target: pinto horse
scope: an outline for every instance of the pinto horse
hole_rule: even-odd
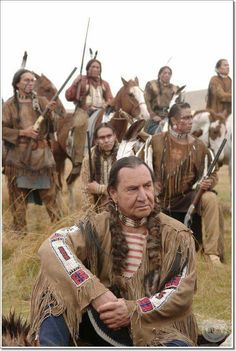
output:
[[[195,111],[193,121],[191,132],[192,134],[202,140],[206,146],[212,150],[215,156],[224,138],[227,137],[227,141],[225,146],[219,158],[219,166],[225,164],[229,166],[229,174],[231,175],[231,146],[232,130],[232,114],[226,117],[224,113],[217,114],[212,111],[204,110],[199,111]]]

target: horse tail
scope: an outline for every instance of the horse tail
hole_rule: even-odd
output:
[[[29,334],[30,326],[26,320],[24,321],[22,315],[16,316],[14,309],[13,311],[10,311],[8,316],[7,317],[3,316],[2,319],[2,346],[37,346],[34,344],[30,343],[29,338]]]

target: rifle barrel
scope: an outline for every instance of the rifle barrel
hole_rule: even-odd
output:
[[[52,98],[50,101],[51,103],[51,101],[55,101],[58,97],[64,88],[65,86],[68,82],[77,69],[77,67],[74,67],[74,68],[65,81],[60,88]],[[45,115],[48,111],[49,110],[48,107],[46,107],[42,114],[42,116],[46,116]]]
[[[90,138],[89,131],[87,131],[87,138],[88,148],[89,164],[90,178],[90,182],[94,181],[93,180],[93,176],[92,163],[91,148],[90,142]]]

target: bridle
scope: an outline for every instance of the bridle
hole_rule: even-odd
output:
[[[130,93],[126,94],[128,95],[129,100],[133,107],[133,111],[135,111],[142,105],[146,105],[145,101],[143,101],[135,103],[134,102],[132,99],[132,96],[131,98]],[[140,90],[140,91],[144,92],[143,91],[139,86],[137,86]],[[135,97],[133,94],[131,95]]]

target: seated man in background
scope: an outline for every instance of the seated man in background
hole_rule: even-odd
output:
[[[114,128],[108,123],[101,123],[96,129],[94,133],[95,145],[91,150],[91,160],[92,170],[90,168],[89,154],[83,160],[80,178],[81,204],[83,211],[87,211],[89,208],[93,208],[98,212],[100,212],[102,208],[101,206],[106,204],[108,200],[108,196],[107,189],[109,174],[112,165],[116,160],[118,145]]]

